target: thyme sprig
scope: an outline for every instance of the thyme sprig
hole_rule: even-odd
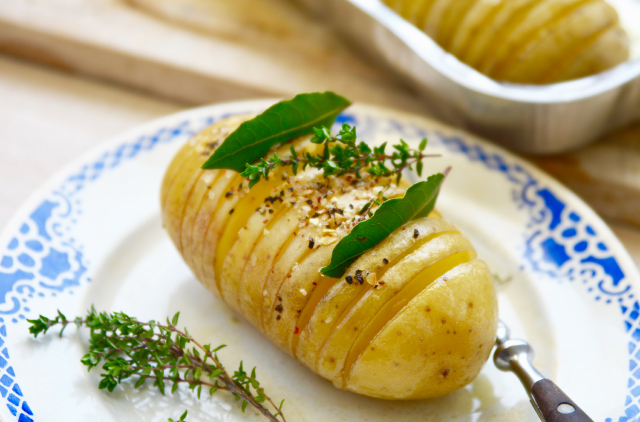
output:
[[[315,128],[311,142],[324,145],[323,152],[317,155],[307,152],[299,156],[292,145],[290,149],[290,155],[286,157],[279,157],[276,152],[268,159],[262,158],[260,162],[254,165],[247,163],[245,169],[240,175],[250,180],[249,187],[253,186],[262,179],[267,179],[271,171],[278,167],[291,167],[295,175],[302,165],[303,171],[308,166],[314,168],[322,169],[325,177],[332,175],[354,174],[356,178],[361,179],[363,170],[374,176],[390,177],[395,175],[397,184],[402,176],[402,171],[407,168],[411,169],[415,163],[417,174],[421,176],[423,168],[422,160],[427,157],[440,156],[436,154],[424,154],[423,152],[427,145],[427,137],[422,140],[418,149],[411,148],[402,138],[399,144],[392,145],[393,151],[389,154],[385,152],[387,146],[386,142],[378,147],[371,148],[364,142],[357,142],[356,128],[345,123],[338,134],[334,136],[326,126]]]
[[[286,421],[282,412],[283,399],[278,406],[265,393],[256,377],[255,367],[249,375],[243,368],[242,362],[231,376],[218,359],[217,352],[226,346],[222,345],[213,349],[209,344],[201,344],[190,335],[186,329],[182,331],[177,328],[179,312],[170,321],[168,317],[165,325],[155,321],[141,322],[121,312],[107,313],[97,313],[93,307],[84,319],[78,317],[70,321],[59,311],[55,318],[51,319],[41,315],[38,319],[28,320],[31,325],[28,330],[36,337],[57,325],[61,325],[60,336],[69,325],[84,326],[90,329],[90,343],[89,352],[80,360],[89,370],[102,364],[103,374],[98,388],[113,391],[117,385],[126,379],[137,378],[135,388],[140,387],[148,379],[153,379],[153,384],[164,396],[166,384],[171,384],[171,393],[175,392],[181,383],[185,384],[200,397],[203,388],[208,389],[210,395],[219,390],[225,390],[231,393],[237,401],[243,401],[241,406],[243,413],[247,406],[251,405],[272,422]],[[273,408],[273,412],[265,407],[265,402]],[[179,420],[184,420],[186,413]]]

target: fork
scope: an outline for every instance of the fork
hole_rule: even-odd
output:
[[[530,344],[523,340],[510,338],[509,328],[501,321],[499,322],[496,339],[497,348],[494,354],[494,363],[501,371],[510,371],[517,375],[528,394],[532,404],[542,422],[594,422],[590,417],[549,379],[545,378],[531,363],[534,351]]]

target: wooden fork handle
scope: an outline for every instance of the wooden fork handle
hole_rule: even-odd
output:
[[[591,418],[574,402],[552,381],[548,379],[542,379],[534,384],[531,390],[531,395],[535,401],[535,406],[539,410],[541,419],[546,422],[594,422]]]

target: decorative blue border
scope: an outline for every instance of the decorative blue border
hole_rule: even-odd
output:
[[[344,112],[337,120],[336,125],[344,123],[357,124],[359,136],[365,139],[376,133],[413,138],[430,137],[431,141],[445,146],[450,152],[464,155],[471,161],[482,162],[488,169],[502,173],[513,184],[512,197],[518,208],[528,213],[529,222],[523,239],[524,257],[529,269],[562,282],[580,283],[598,301],[618,305],[623,316],[625,329],[629,333],[630,375],[625,406],[625,416],[620,416],[616,422],[637,421],[640,414],[640,368],[638,364],[640,360],[640,306],[632,291],[632,286],[604,241],[578,212],[572,209],[549,188],[544,186],[529,172],[519,164],[510,162],[498,153],[488,152],[485,148],[457,137],[428,132],[415,125],[402,123],[392,118],[359,118]],[[19,422],[33,422],[34,416],[17,384],[15,372],[9,363],[9,352],[4,345],[9,321],[15,323],[32,313],[27,303],[34,297],[54,297],[65,292],[73,294],[74,288],[92,280],[87,275],[87,264],[82,246],[69,234],[82,212],[78,194],[89,183],[97,179],[105,172],[161,144],[187,138],[212,123],[230,115],[226,113],[219,116],[183,121],[172,127],[162,128],[150,135],[140,137],[133,142],[125,143],[106,153],[65,180],[62,185],[37,206],[0,254],[0,393],[8,408]],[[614,418],[606,418],[604,422],[613,422]]]

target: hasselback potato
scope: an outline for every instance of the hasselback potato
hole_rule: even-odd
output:
[[[361,255],[340,279],[325,277],[318,271],[330,262],[332,252],[337,243],[362,217],[357,214],[382,188],[388,198],[403,196],[406,186],[396,186],[390,179],[367,177],[357,179],[347,176],[324,178],[321,170],[309,168],[293,176],[280,167],[249,190],[246,179],[230,170],[202,170],[201,166],[216,148],[247,117],[232,117],[211,126],[186,143],[171,162],[163,181],[161,199],[163,223],[175,245],[197,278],[210,290],[242,315],[280,347],[316,373],[333,382],[336,387],[371,396],[389,399],[413,399],[441,396],[465,385],[476,377],[492,350],[498,319],[496,295],[492,276],[484,262],[478,259],[472,246],[456,227],[433,212],[430,218],[417,219],[396,230],[374,248]],[[319,147],[304,136],[292,142],[297,151],[313,151]]]
[[[384,0],[387,5],[396,10],[399,14],[425,32],[441,46],[463,62],[494,79],[508,82],[540,84],[559,82],[595,74],[611,68],[627,60],[629,56],[629,38],[620,25],[617,11],[604,0]]]

